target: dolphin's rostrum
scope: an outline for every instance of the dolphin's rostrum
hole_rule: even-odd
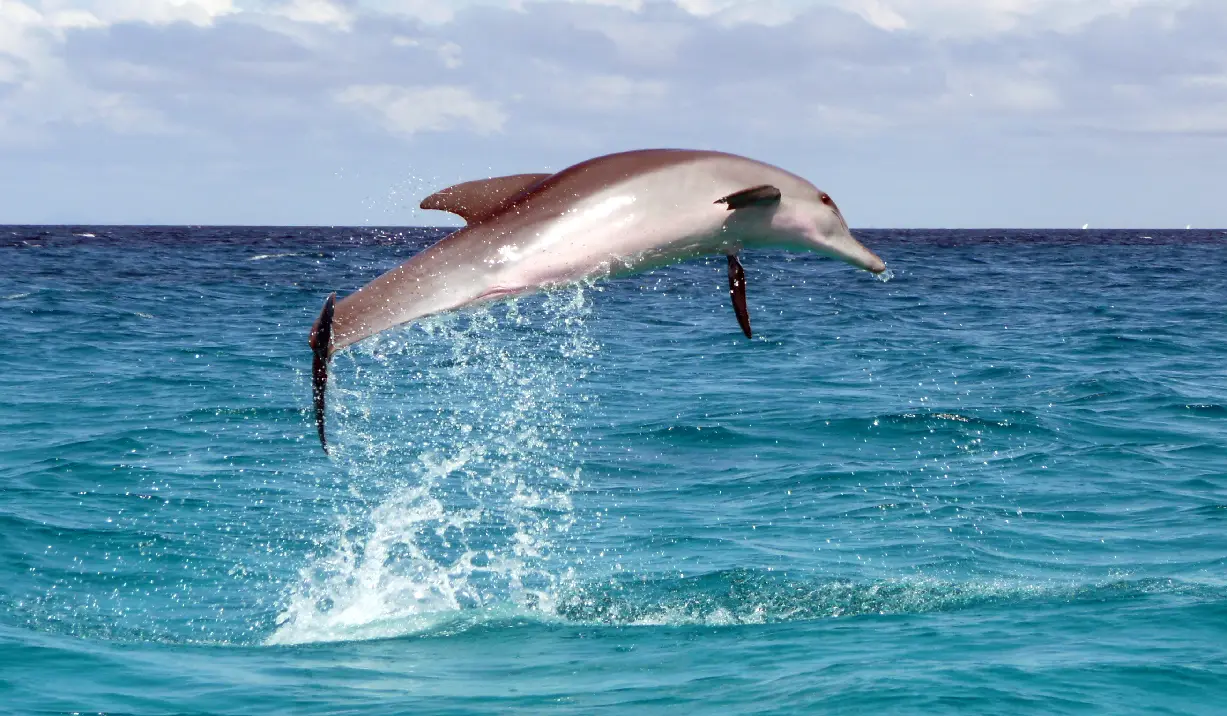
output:
[[[739,324],[748,338],[751,334],[745,295],[745,273],[737,257],[739,249],[768,247],[817,252],[878,274],[886,268],[881,259],[854,239],[832,198],[799,176],[755,160],[719,152],[665,149],[624,152],[588,160],[553,174],[523,174],[458,184],[425,198],[420,206],[456,213],[469,223],[338,302],[332,293],[311,330],[314,406],[319,438],[326,452],[325,401],[329,359],[336,351],[385,330],[425,316],[591,277],[624,275],[704,255],[723,253],[728,257],[730,292]]]

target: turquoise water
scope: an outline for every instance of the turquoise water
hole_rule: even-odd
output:
[[[525,299],[388,333],[335,360],[330,418],[334,455],[321,453],[311,423],[307,331],[328,290],[351,291],[442,234],[428,230],[0,227],[0,327],[5,337],[0,385],[0,709],[7,713],[786,713],[839,712],[1223,713],[1227,702],[1227,232],[859,232],[892,269],[888,282],[825,259],[758,253],[744,255],[755,340],[742,338],[728,300],[723,258]]]

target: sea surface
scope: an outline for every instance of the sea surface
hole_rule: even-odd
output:
[[[888,281],[819,256],[745,253],[753,341],[742,337],[730,306],[723,257],[506,302],[389,332],[336,356],[330,393],[331,457],[320,450],[311,416],[308,330],[329,291],[350,292],[445,234],[445,229],[3,226],[0,238],[0,712],[165,714],[766,713],[1227,713],[1227,231],[858,231],[858,237],[889,263]]]

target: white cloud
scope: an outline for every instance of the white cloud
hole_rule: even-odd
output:
[[[1194,4],[1196,0],[657,0],[663,3],[676,3],[677,7],[695,16],[718,18],[727,23],[783,24],[813,10],[836,8],[856,14],[878,28],[890,31],[908,30],[936,37],[960,37],[1004,33],[1019,29],[1038,31],[1050,30],[1066,32],[1073,31],[1099,18],[1126,15],[1138,8],[1160,8],[1176,11]]]
[[[441,61],[446,68],[451,69],[459,68],[463,64],[462,55],[462,48],[457,44],[453,42],[446,42],[439,46],[437,53]]]
[[[438,0],[367,0],[365,6],[376,12],[392,15],[398,15],[413,18],[432,25],[438,25],[451,22],[455,18],[457,11],[476,4],[470,0],[452,0],[448,2],[442,2]]]
[[[405,16],[435,25],[453,22],[465,12],[498,9],[524,12],[536,6],[559,5],[606,7],[641,15],[650,7],[672,6],[694,17],[719,19],[722,23],[783,24],[811,11],[836,8],[852,12],[881,29],[914,31],[935,36],[962,36],[1008,32],[1016,29],[1073,31],[1101,17],[1122,16],[1141,8],[1157,8],[1176,12],[1195,4],[1199,0],[357,0],[348,4],[333,0],[284,0],[275,4],[250,2],[239,5],[233,0],[25,0],[44,15],[76,14],[76,19],[64,21],[81,23],[91,16],[101,23],[136,22],[163,24],[182,21],[204,26],[230,14],[256,15],[267,13],[309,23],[343,25],[359,14],[389,14]],[[17,0],[5,0],[4,4],[16,4]]]
[[[635,66],[657,68],[676,64],[681,47],[696,34],[695,24],[685,22],[679,17],[665,19],[659,18],[649,19],[640,15],[624,13],[614,16],[604,13],[572,18],[573,26],[577,29],[600,34],[609,39],[617,49],[621,60]]]
[[[393,133],[407,136],[430,131],[445,131],[462,126],[479,134],[495,133],[502,129],[507,117],[497,103],[479,99],[466,88],[451,86],[417,87],[403,87],[388,85],[354,85],[346,88],[337,94],[337,101],[368,111],[373,114],[384,128]]]
[[[428,48],[433,50],[441,64],[448,69],[456,69],[463,66],[463,48],[457,43],[449,41],[440,41],[429,37],[424,38],[396,35],[391,38],[392,45],[399,48]]]
[[[0,2],[0,84],[9,84],[14,88],[0,99],[0,142],[11,144],[46,140],[55,126],[98,124],[120,134],[169,132],[173,127],[161,113],[144,107],[132,97],[124,93],[100,91],[80,81],[58,52],[66,30],[97,27],[100,21],[88,11],[53,7],[48,15],[20,2]]]
[[[651,79],[638,79],[616,74],[599,74],[585,75],[557,66],[542,66],[538,70],[543,77],[548,77],[548,92],[540,99],[552,107],[607,114],[616,113],[638,112],[659,107],[669,95],[669,85],[663,81]]]
[[[583,104],[589,109],[637,108],[642,105],[655,106],[668,95],[668,84],[658,80],[638,80],[618,75],[597,75],[587,79],[582,83],[580,96],[586,100]]]
[[[892,122],[886,117],[853,108],[828,106],[821,104],[813,106],[803,118],[811,123],[816,131],[841,136],[865,136],[878,133],[892,126]]]
[[[46,24],[59,30],[78,29],[105,27],[107,23],[92,13],[86,10],[63,10],[49,14]]]
[[[785,126],[802,117],[854,134],[1009,117],[1060,127],[1104,126],[1202,129],[1218,125],[1205,119],[1177,122],[1171,117],[1211,117],[1224,100],[1227,54],[1214,29],[1227,30],[1227,7],[1212,0],[451,0],[0,0],[0,83],[16,87],[0,100],[0,117],[7,123],[43,126],[77,116],[128,132],[203,122],[170,106],[209,85],[215,93],[245,93],[244,102],[224,102],[233,109],[280,117],[315,93],[364,109],[398,135],[456,130],[483,133],[500,131],[509,119],[502,106],[516,98],[515,112],[531,118],[548,106],[561,113],[538,122],[590,121],[592,115],[620,116],[664,106],[675,107],[656,124],[729,118]],[[97,30],[121,26],[126,38],[142,27],[148,39],[194,25],[196,49],[136,56],[119,39],[110,42]],[[103,55],[70,60],[65,49],[84,38]],[[259,48],[255,27],[274,32],[290,44],[265,42],[276,51]],[[434,67],[448,70],[448,80],[421,81]],[[1141,59],[1160,50],[1163,64]],[[264,114],[261,101],[278,109]]]
[[[54,80],[35,89],[21,91],[5,99],[0,105],[0,144],[45,143],[54,139],[56,130],[63,127],[98,125],[118,135],[160,135],[176,133],[182,131],[160,111],[145,106],[135,98],[125,93],[101,92],[62,79]]]
[[[504,98],[533,88],[550,93],[535,102],[611,113],[660,101],[667,92],[700,91],[702,81],[723,88],[739,82],[780,89],[776,104],[786,104],[791,93],[817,91],[822,95],[800,99],[795,106],[821,106],[828,117],[891,116],[891,126],[944,111],[955,98],[976,99],[966,105],[1006,113],[1055,115],[1097,92],[1141,107],[1157,86],[1159,71],[1145,68],[1126,73],[1108,63],[1127,63],[1144,48],[1170,47],[1164,54],[1188,66],[1167,69],[1165,102],[1196,101],[1201,109],[1217,107],[1219,78],[1227,76],[1223,50],[1203,40],[1199,55],[1183,52],[1180,37],[1197,33],[1195,10],[1224,24],[1224,6],[1216,0],[577,0],[267,0],[0,0],[0,82],[21,86],[23,92],[84,92],[91,80],[65,62],[63,49],[74,38],[120,24],[161,28],[180,22],[220,32],[228,17],[284,34],[308,55],[280,65],[290,73],[307,62],[318,70],[323,91],[333,94],[351,86],[367,88],[368,96],[354,102],[396,107],[396,116],[411,116],[388,87],[406,85],[404,74],[420,71],[417,59],[388,59],[370,47],[385,25],[382,45],[433,53],[438,64],[463,76],[447,81],[475,88],[442,100],[467,109],[441,114],[422,111],[420,120],[393,122],[402,126],[433,126],[448,117],[471,129],[503,126],[497,102],[476,99],[473,91]],[[159,73],[159,57],[132,60],[102,57],[99,66],[141,68],[146,77]],[[364,19],[363,34],[345,46],[311,27],[352,30]],[[256,67],[245,60],[220,55],[200,58],[203,65]],[[934,91],[908,78],[944,77],[944,86]],[[1127,84],[1138,87],[1132,100],[1103,89]],[[579,39],[579,32],[606,39],[617,55],[609,55],[600,42]],[[742,58],[739,66],[707,47],[717,45]],[[134,107],[147,100],[127,89],[119,92]],[[1050,58],[1041,67],[1026,66],[1034,54]],[[736,50],[739,45],[760,49],[758,57]],[[109,79],[122,84],[122,72],[112,71]],[[1078,86],[1094,77],[1099,88]],[[116,93],[93,87],[96,97]]]
[[[100,29],[119,23],[135,23],[155,26],[181,22],[203,27],[211,26],[217,18],[237,12],[231,0],[47,0],[27,2],[0,0],[0,82],[18,86],[16,90],[0,99],[0,127],[9,141],[43,137],[50,126],[100,124],[118,133],[169,132],[173,125],[158,111],[143,106],[139,99],[122,92],[110,92],[93,88],[76,76],[61,54],[70,33]]]
[[[342,30],[350,30],[354,18],[351,13],[343,7],[329,0],[291,0],[293,1],[273,9],[273,14],[281,16],[295,22],[311,24],[332,26]]]
[[[398,139],[432,133],[431,142],[413,142],[413,160],[437,146],[449,146],[449,161],[504,161],[533,168],[615,148],[662,144],[718,147],[779,160],[871,147],[878,157],[894,156],[885,146],[957,147],[972,134],[989,144],[1054,138],[1075,147],[1125,136],[1176,142],[1221,141],[1227,131],[1227,2],[1209,0],[0,0],[0,143],[0,164],[11,161],[11,148],[34,138],[68,152],[108,146],[112,135],[143,134],[153,162],[169,151],[199,151],[198,158],[233,151],[236,164],[270,146],[295,146],[297,153],[378,162]],[[364,122],[386,131],[355,132]],[[430,168],[450,177],[450,165]]]
[[[562,2],[566,2],[574,4],[582,4],[611,7],[633,12],[638,12],[642,10],[645,4],[645,0],[562,0]],[[513,7],[522,5],[522,2],[514,2],[508,4]]]
[[[19,2],[0,2],[0,58],[8,57],[9,71],[0,75],[0,81],[17,82],[25,73],[25,65],[47,53],[47,39],[42,32],[45,21],[42,15],[29,6]]]
[[[678,8],[698,17],[710,17],[724,25],[753,24],[767,26],[778,26],[786,24],[809,9],[831,7],[831,2],[800,3],[789,0],[676,0]]]
[[[846,3],[845,7],[860,16],[874,26],[887,31],[905,30],[908,26],[908,21],[889,5],[887,0],[860,0]]]
[[[130,22],[163,25],[178,22],[184,22],[199,26],[210,26],[218,18],[239,12],[233,0],[43,0],[34,4],[50,17],[76,14],[78,19],[90,15],[103,25]]]

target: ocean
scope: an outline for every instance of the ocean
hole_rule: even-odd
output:
[[[434,318],[357,345],[334,359],[329,415],[332,455],[322,453],[312,425],[308,331],[328,292],[353,290],[445,234],[446,229],[0,226],[0,712],[149,714],[780,713],[1227,713],[1227,231],[856,231],[888,263],[887,281],[818,256],[745,252],[753,341],[743,338],[731,311],[722,256]]]

